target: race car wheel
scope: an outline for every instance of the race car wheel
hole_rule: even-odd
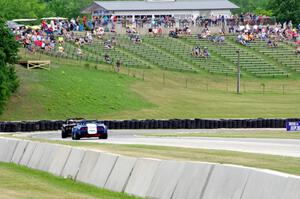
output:
[[[63,131],[62,129],[61,137],[63,138],[67,138],[67,134],[64,129]]]
[[[72,136],[72,140],[80,140],[80,137],[75,133],[73,133]]]
[[[108,138],[108,134],[106,133],[104,134],[103,135],[98,138],[100,139],[107,139]]]

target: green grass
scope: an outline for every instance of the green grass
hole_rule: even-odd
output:
[[[86,67],[86,63],[69,60],[53,58],[42,55],[42,59],[52,59],[52,71],[40,70],[34,70],[28,71],[17,65],[18,75],[21,81],[21,85],[17,93],[11,97],[4,112],[0,117],[0,120],[60,119],[64,119],[68,117],[82,117],[100,119],[146,119],[156,118],[160,119],[171,118],[277,118],[299,117],[300,109],[297,109],[300,99],[300,78],[294,76],[290,78],[280,78],[276,79],[266,78],[242,77],[241,94],[236,94],[235,77],[209,74],[205,72],[201,73],[196,73],[165,71],[156,68],[147,70],[121,68],[121,74],[110,72],[111,66],[97,65],[98,70],[95,69],[95,64],[90,64]],[[262,83],[266,86],[264,94],[262,91]]]
[[[127,110],[138,110],[144,107],[153,107],[150,103],[146,102],[142,97],[129,90],[130,85],[137,81],[133,78],[125,75],[112,73],[104,71],[82,67],[67,65],[61,65],[57,68],[56,64],[50,71],[42,70],[36,70],[28,71],[20,67],[17,68],[18,74],[21,80],[21,85],[17,94],[13,97],[8,105],[7,110],[1,117],[1,119],[19,120],[26,119],[62,119],[70,117],[79,117],[96,118],[104,114],[112,113]]]
[[[41,199],[39,198],[48,199],[58,199],[62,198],[67,199],[97,199],[95,198],[104,199],[126,199],[135,198],[122,193],[118,193],[109,191],[85,184],[74,181],[70,179],[64,179],[60,177],[57,177],[48,173],[30,169],[23,166],[19,166],[11,163],[0,163],[0,190],[2,199]]]
[[[208,137],[229,138],[266,138],[287,139],[300,139],[300,133],[296,132],[297,133],[293,133],[285,131],[253,131],[249,130],[249,131],[245,130],[241,131],[237,130],[235,131],[231,131],[229,130],[225,131],[219,130],[221,131],[211,132],[200,132],[200,133],[196,131],[193,133],[172,133],[152,134],[144,134],[144,136],[157,137]]]

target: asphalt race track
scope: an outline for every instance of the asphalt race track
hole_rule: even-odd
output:
[[[138,144],[149,145],[170,146],[179,147],[196,148],[213,149],[237,151],[246,152],[266,154],[287,156],[296,157],[300,157],[300,140],[284,139],[267,139],[245,138],[210,138],[200,137],[196,138],[186,137],[146,137],[142,134],[149,133],[153,134],[156,133],[174,133],[207,132],[212,132],[210,133],[218,132],[218,130],[181,129],[177,130],[109,130],[109,138],[106,140],[100,140],[93,138],[82,139],[78,142],[95,142],[119,144]],[[74,141],[70,138],[66,139],[61,139],[59,130],[55,132],[40,132],[20,134],[20,136],[24,136],[54,140]],[[230,132],[234,131],[233,129],[227,130],[222,129],[222,132],[226,131]],[[269,128],[264,130],[270,130]]]

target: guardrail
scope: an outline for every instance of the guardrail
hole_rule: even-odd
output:
[[[111,129],[207,129],[230,128],[286,128],[286,122],[293,122],[300,121],[300,118],[274,119],[267,119],[259,118],[257,119],[180,119],[158,120],[151,119],[143,120],[107,120],[101,121]],[[22,132],[43,131],[60,130],[64,121],[60,120],[42,120],[40,121],[17,121],[7,122],[9,121],[0,122],[0,132]]]

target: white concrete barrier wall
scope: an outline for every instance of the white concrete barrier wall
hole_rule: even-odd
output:
[[[154,177],[149,188],[148,193],[147,191],[146,197],[151,198],[155,198],[170,199],[180,178],[180,177],[184,171],[184,166],[185,168],[186,163],[177,161],[162,161],[159,165],[154,175]]]
[[[270,173],[265,172],[267,171],[259,171],[255,170],[250,173],[250,174],[249,178],[247,182],[247,186],[245,188],[243,195],[241,199],[264,199],[268,198],[273,199],[284,199],[282,196],[283,192],[286,188],[286,187],[288,180],[288,175],[279,174],[278,172]]]
[[[146,159],[142,158],[139,159],[100,152],[58,145],[13,139],[0,138],[0,162],[10,162],[49,172],[58,176],[69,177],[84,182],[114,191],[124,192],[133,195],[150,198],[173,199],[239,199],[300,199],[300,177],[273,171],[232,165],[226,165],[206,163]]]
[[[214,165],[213,164],[205,163],[200,163],[188,162],[185,166],[177,184],[174,192],[172,196],[172,199],[195,199],[195,198],[199,199],[203,195],[206,185],[207,184],[212,171],[214,167]]]
[[[29,142],[30,141],[19,140],[19,142],[17,146],[11,161],[12,162],[16,164],[19,164],[23,156],[27,146]]]
[[[78,172],[83,159],[84,155],[86,151],[87,150],[75,148],[73,148],[72,147],[71,152],[65,165],[62,171],[61,176],[65,177],[66,178],[70,178],[75,179]]]
[[[299,199],[300,197],[300,177],[288,177],[288,178],[285,190],[283,191],[282,196],[283,199]]]
[[[36,142],[29,142],[27,146],[26,147],[25,151],[21,159],[19,164],[25,166],[27,166],[29,162],[36,147],[38,143]]]
[[[119,156],[118,155],[103,153],[101,153],[100,156],[97,161],[94,168],[91,172],[91,176],[90,177],[87,181],[87,183],[97,186],[97,187],[104,188],[105,185],[110,175]]]
[[[0,139],[0,161],[5,162],[11,162],[12,158],[13,158],[14,152],[17,146],[19,141],[18,140],[10,139]]]
[[[127,184],[125,190],[125,192],[131,195],[134,195],[142,197],[146,197],[147,192],[149,189],[152,181],[160,163],[161,163],[161,160],[149,159],[139,159],[134,167],[133,171]]]
[[[119,192],[123,192],[125,189],[127,183],[131,174],[133,168],[137,160],[136,158],[121,156],[119,156],[105,185],[104,188],[114,191]]]
[[[40,170],[44,171],[48,171],[49,167],[51,164],[54,157],[54,154],[57,148],[57,146],[52,144],[45,144],[44,149],[44,151],[38,164],[38,165],[37,169]]]
[[[93,151],[89,151],[89,150],[85,152],[82,162],[79,169],[78,173],[76,177],[76,180],[83,182],[88,183],[90,176],[91,178],[92,170],[93,170],[100,155],[100,152]]]
[[[62,172],[62,171],[66,164],[70,154],[72,148],[67,146],[56,145],[56,149],[53,154],[53,158],[51,163],[50,164],[48,168],[48,172],[49,172],[55,175],[60,176]]]
[[[33,152],[29,161],[27,165],[29,167],[33,169],[38,169],[38,168],[40,161],[42,158],[45,152],[46,148],[48,144],[46,143],[37,143],[37,145],[33,151]]]
[[[202,198],[209,199],[215,199],[219,198],[226,199],[241,199],[242,194],[247,182],[247,181],[250,171],[249,169],[238,167],[223,165],[215,165],[210,177],[204,192]]]

